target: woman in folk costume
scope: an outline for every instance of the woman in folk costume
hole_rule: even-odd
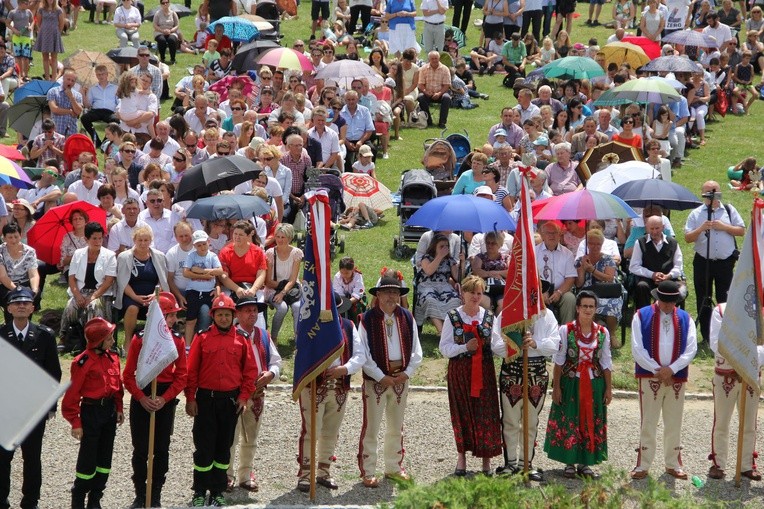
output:
[[[552,397],[553,403],[550,411],[544,449],[551,459],[565,463],[564,476],[571,479],[577,476],[591,478],[599,477],[590,467],[607,460],[607,418],[606,407],[612,399],[611,370],[612,363],[608,330],[593,321],[597,303],[597,297],[589,291],[582,291],[577,294],[576,305],[577,320],[560,326],[561,345],[554,357],[554,377]]]
[[[462,306],[448,312],[442,331],[439,347],[442,354],[449,359],[447,376],[450,411],[458,454],[457,464],[454,474],[458,476],[466,476],[466,452],[471,451],[473,456],[482,458],[482,470],[486,475],[491,473],[490,457],[502,454],[502,439],[500,423],[495,370],[492,354],[502,357],[506,356],[507,348],[499,333],[499,322],[492,313],[479,306],[485,287],[485,280],[473,275],[462,280]]]

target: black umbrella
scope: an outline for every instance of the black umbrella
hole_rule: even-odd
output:
[[[25,97],[20,101],[16,103],[8,109],[7,114],[8,125],[25,136],[29,137],[31,131],[36,122],[42,118],[43,111],[48,105],[47,97],[39,95],[30,95]]]
[[[189,16],[193,14],[192,10],[189,8],[179,4],[174,4],[170,3],[170,11],[175,12],[179,18]],[[152,21],[157,12],[161,11],[161,7],[155,7],[146,14],[144,18],[146,20]]]
[[[225,194],[199,199],[188,209],[187,214],[188,218],[211,220],[226,219],[245,219],[263,215],[269,213],[271,209],[268,203],[256,196],[248,195],[237,195]]]
[[[658,179],[645,179],[632,181],[623,184],[614,189],[611,194],[620,198],[625,202],[634,207],[644,207],[655,204],[671,210],[682,210],[693,209],[700,205],[701,201],[688,189],[678,184]]]
[[[259,55],[269,49],[281,47],[277,41],[271,40],[259,40],[246,44],[242,45],[233,57],[232,65],[234,70],[241,73],[254,69],[258,66],[255,61]]]
[[[112,49],[106,55],[117,64],[138,65],[138,48],[128,46],[128,47]],[[159,62],[156,56],[152,54],[149,58],[149,62],[154,65],[158,65]]]
[[[175,198],[177,202],[196,199],[210,196],[221,191],[230,190],[239,184],[255,178],[261,168],[256,163],[242,156],[234,155],[223,157],[216,157],[203,162],[186,170],[179,184]]]

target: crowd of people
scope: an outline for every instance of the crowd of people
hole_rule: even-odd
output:
[[[228,2],[207,1],[198,9],[194,39],[184,39],[166,0],[152,23],[161,65],[150,64],[151,51],[138,37],[142,13],[127,0],[112,15],[109,1],[95,4],[113,24],[121,45],[136,45],[139,62],[110,84],[106,67],[95,67],[98,84],[84,88],[72,69],[59,69],[64,12],[55,0],[21,1],[6,15],[14,56],[0,43],[0,77],[7,93],[27,85],[33,20],[40,19],[34,48],[43,52],[44,75],[61,83],[49,91],[43,120],[19,144],[28,165],[44,168],[31,189],[0,185],[0,291],[6,324],[2,334],[60,379],[56,348],[78,352],[62,410],[81,446],[72,493],[72,509],[98,506],[108,479],[115,426],[123,421],[123,389],[133,396],[129,410],[134,452],[135,507],[157,506],[169,464],[167,452],[177,396],[185,391],[186,412],[194,418],[194,506],[223,505],[227,488],[258,489],[253,462],[266,385],[279,376],[283,321],[291,310],[295,330],[300,310],[302,251],[293,245],[296,221],[304,207],[308,169],[376,175],[375,160],[388,158],[401,130],[420,124],[446,128],[451,108],[472,108],[489,96],[478,91],[473,73],[499,75],[516,94],[517,106],[503,105],[498,123],[472,138],[486,141],[466,157],[453,190],[491,200],[517,216],[523,166],[533,165],[529,180],[533,200],[581,190],[587,177],[577,167],[586,150],[614,140],[644,151],[646,161],[669,181],[690,147],[706,145],[705,122],[716,102],[728,96],[733,112],[747,112],[758,93],[753,83],[763,57],[761,6],[740,14],[725,0],[717,12],[704,2],[648,0],[641,18],[630,0],[613,3],[614,30],[607,42],[623,39],[635,25],[653,42],[679,29],[699,28],[716,39],[718,49],[663,45],[662,52],[696,61],[698,71],[668,75],[681,84],[681,100],[665,105],[594,106],[602,92],[643,75],[639,69],[609,61],[596,40],[572,44],[574,2],[485,2],[479,46],[460,51],[457,32],[468,28],[472,2],[454,1],[453,29],[444,27],[449,6],[442,0],[425,0],[418,11],[413,2],[338,1],[333,30],[290,45],[310,59],[315,69],[302,72],[264,67],[238,75],[232,64],[233,43],[220,30],[204,35],[206,26],[232,11]],[[687,478],[680,458],[681,411],[688,366],[696,353],[695,321],[676,305],[686,297],[683,255],[664,209],[651,205],[635,220],[539,222],[536,255],[546,309],[528,334],[506,341],[498,327],[512,242],[511,232],[465,233],[468,246],[452,231],[426,232],[418,243],[411,312],[403,275],[384,267],[368,302],[362,274],[351,257],[341,259],[333,283],[346,351],[320,378],[318,483],[337,490],[330,468],[352,373],[363,371],[364,425],[359,442],[358,465],[364,487],[377,488],[377,444],[382,415],[386,414],[385,477],[406,478],[402,440],[408,382],[422,359],[418,329],[429,320],[440,337],[440,351],[450,360],[447,377],[457,453],[455,476],[466,475],[466,452],[482,458],[484,473],[491,473],[491,457],[504,454],[498,473],[520,472],[522,436],[526,435],[532,452],[549,382],[546,359],[552,356],[552,407],[543,451],[564,465],[565,477],[597,477],[591,467],[607,460],[607,405],[612,397],[611,350],[622,346],[614,335],[624,308],[620,269],[632,273],[635,308],[631,345],[642,397],[640,446],[632,478],[646,478],[654,458],[658,417],[664,413],[665,471],[679,479]],[[721,184],[710,179],[701,186],[704,203],[691,213],[683,228],[685,242],[693,245],[693,281],[701,336],[715,347],[723,306],[715,308],[710,301],[725,302],[745,225],[735,207],[722,202]],[[176,188],[193,165],[235,154],[258,163],[254,178],[226,192],[259,196],[271,206],[268,214],[242,221],[192,219],[175,199]],[[159,302],[171,329],[183,310],[185,327],[174,335],[179,359],[160,376],[160,397],[152,398],[136,387],[134,368],[143,341],[136,329],[160,286]],[[89,216],[87,207],[72,207],[58,265],[40,261],[27,233],[52,207],[82,201],[100,209],[107,217],[106,227]],[[725,477],[728,425],[739,380],[717,352],[714,388],[716,416],[710,477]],[[381,18],[367,61],[379,77],[351,79],[346,86],[317,79],[315,73],[340,58],[360,60],[355,22],[368,26],[373,16]],[[566,55],[591,56],[605,74],[592,80],[528,81],[528,71]],[[47,276],[60,274],[69,296],[57,332],[29,322],[41,302]],[[40,494],[35,471],[45,422],[21,446],[30,465],[22,506],[34,507]],[[158,439],[151,500],[146,500],[145,427],[150,412],[157,413]],[[521,428],[521,367],[511,351],[529,350],[532,416],[526,434]],[[312,416],[303,394],[297,489],[308,491],[310,455],[305,430]],[[203,53],[191,72],[163,94],[170,66],[183,49]],[[373,228],[381,212],[362,206],[337,219],[337,226]],[[64,144],[81,126],[101,153],[84,151],[72,161],[64,157]],[[11,453],[0,460],[0,509],[8,505]],[[733,169],[742,172],[737,187],[749,190],[756,163],[746,160]],[[742,475],[758,481],[751,438]],[[329,2],[314,1],[312,19],[327,18]],[[416,38],[414,19],[421,12],[426,26],[421,48]],[[240,427],[244,428],[239,470],[232,467]],[[601,3],[593,0],[588,25],[598,26]],[[113,339],[115,322],[124,323],[125,341],[118,346]],[[172,98],[171,115],[160,119],[160,105]],[[128,358],[122,377],[116,351]],[[738,49],[738,31],[746,29],[744,49]],[[216,82],[226,79],[225,93],[212,91]],[[504,358],[497,376],[491,356]],[[543,480],[543,473],[532,468],[531,480]],[[275,311],[268,328],[266,308]]]

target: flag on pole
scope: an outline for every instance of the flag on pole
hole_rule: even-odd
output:
[[[322,191],[307,193],[305,196],[309,205],[309,226],[304,257],[304,266],[302,300],[297,326],[293,384],[293,399],[297,401],[302,390],[342,354],[343,346],[342,335],[339,318],[334,301],[331,278],[330,236],[331,224],[331,210],[327,193]]]
[[[142,347],[137,361],[136,372],[136,382],[139,388],[143,389],[167,367],[177,359],[178,353],[172,336],[158,302],[157,298],[150,303],[145,326]]]
[[[753,208],[751,225],[746,233],[739,259],[736,267],[728,294],[728,299],[718,340],[719,351],[749,386],[757,388],[759,370],[757,346],[764,345],[764,334],[762,328],[762,257],[764,253],[762,249],[762,213],[764,209],[764,200],[756,199]]]
[[[501,311],[501,329],[515,344],[508,343],[508,360],[514,359],[520,354],[522,343],[522,333],[524,328],[529,327],[536,317],[545,306],[541,297],[540,284],[537,270],[536,261],[529,184],[529,179],[533,174],[533,169],[529,167],[521,167],[521,189],[520,198],[521,208],[513,243],[504,290],[504,307]]]
[[[55,406],[57,401],[69,387],[69,381],[61,385],[41,367],[4,339],[0,337],[0,388],[0,408],[4,409],[0,413],[0,446],[9,451],[13,450],[21,444],[27,436]]]

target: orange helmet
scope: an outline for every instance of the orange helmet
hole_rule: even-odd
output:
[[[159,305],[162,312],[165,315],[172,313],[175,313],[181,310],[174,295],[170,292],[160,292],[159,297]]]
[[[215,310],[222,309],[228,309],[235,312],[235,305],[232,299],[226,295],[222,294],[215,298],[212,306],[210,312],[214,313]]]
[[[100,317],[97,317],[90,320],[85,324],[84,331],[88,349],[89,348],[94,348],[99,345],[114,332],[117,326]]]

